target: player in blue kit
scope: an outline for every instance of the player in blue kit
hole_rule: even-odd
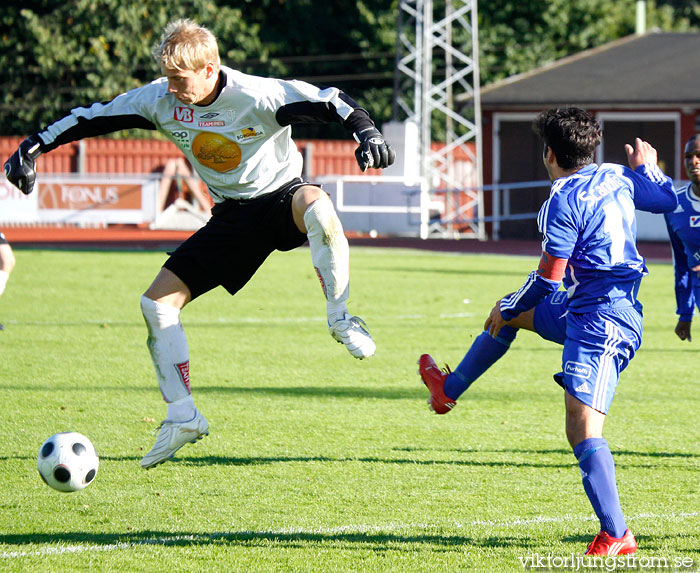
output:
[[[630,168],[614,164],[595,165],[592,157],[603,136],[595,118],[583,109],[574,107],[544,111],[535,121],[532,128],[544,141],[543,161],[553,183],[550,195],[540,210],[537,223],[544,237],[539,268],[531,272],[521,289],[500,299],[485,322],[485,331],[476,340],[454,373],[442,372],[429,354],[419,358],[419,372],[430,393],[430,405],[438,413],[448,413],[456,404],[456,400],[477,377],[506,352],[518,329],[525,328],[563,345],[562,372],[554,377],[565,388],[566,434],[581,471],[584,489],[600,522],[601,530],[588,547],[586,555],[612,555],[636,552],[636,540],[627,527],[621,510],[611,451],[601,433],[620,375],[641,344],[642,328],[641,304],[636,299],[642,277],[648,272],[637,250],[635,208],[657,213],[673,211],[678,204],[671,180],[658,169],[656,150],[648,143],[636,138],[634,147],[625,145]],[[558,291],[562,281],[566,291]]]
[[[691,325],[695,306],[700,307],[700,134],[695,134],[687,141],[684,153],[684,162],[687,175],[690,183],[677,192],[679,205],[675,212],[664,214],[671,243],[674,263],[675,290],[678,319],[675,332],[680,339],[691,341]]]

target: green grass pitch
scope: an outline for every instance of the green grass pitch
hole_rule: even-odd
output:
[[[529,558],[550,559],[550,566],[581,555],[598,528],[563,431],[563,394],[550,376],[560,368],[560,348],[529,333],[520,333],[509,353],[472,387],[448,416],[432,416],[426,404],[427,393],[416,374],[418,356],[425,351],[454,366],[460,360],[498,297],[517,288],[538,261],[524,257],[438,254],[418,251],[360,248],[352,249],[350,310],[365,319],[379,347],[374,358],[357,362],[329,336],[325,324],[325,306],[307,249],[273,255],[245,289],[232,298],[220,288],[187,306],[182,316],[190,345],[192,390],[197,405],[210,421],[211,436],[181,449],[175,460],[144,472],[137,463],[154,442],[153,432],[165,412],[145,344],[146,334],[138,299],[163,263],[165,253],[17,250],[17,267],[0,302],[2,419],[0,433],[0,569],[10,571],[519,571]],[[655,264],[639,295],[645,306],[644,344],[622,377],[605,432],[615,458],[623,510],[639,542],[637,567],[655,560],[690,571],[700,568],[699,334],[693,343],[681,343],[672,332],[676,321],[671,266]],[[61,494],[41,483],[35,457],[45,437],[67,429],[84,433],[94,442],[102,461],[96,481],[80,493]]]

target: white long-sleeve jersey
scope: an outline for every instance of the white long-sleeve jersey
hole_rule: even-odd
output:
[[[341,123],[352,133],[374,125],[364,109],[337,88],[322,89],[302,81],[256,77],[222,66],[223,86],[215,101],[205,106],[185,105],[168,92],[168,80],[164,77],[115,97],[112,101],[74,109],[66,116],[36,134],[42,142],[41,151],[47,152],[65,143],[130,128],[142,128],[160,131],[180,149],[206,184],[213,199],[218,203],[228,198],[245,199],[271,192],[300,175],[302,171],[302,157],[291,137],[291,123]]]

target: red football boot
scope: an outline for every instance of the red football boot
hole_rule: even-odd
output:
[[[427,402],[431,405],[431,409],[437,414],[446,414],[456,406],[456,401],[445,395],[444,390],[444,383],[450,371],[448,366],[443,372],[437,365],[431,356],[427,354],[420,355],[418,363],[419,367],[419,373],[423,381],[430,393],[430,398]]]
[[[623,537],[619,538],[611,537],[606,531],[600,531],[589,545],[584,555],[601,555],[610,556],[635,553],[637,549],[636,539],[628,528]]]

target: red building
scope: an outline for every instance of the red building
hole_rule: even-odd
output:
[[[700,77],[694,55],[700,51],[700,34],[650,32],[639,36],[630,36],[484,87],[481,91],[483,126],[483,169],[485,185],[544,180],[548,178],[541,159],[541,144],[531,129],[531,122],[539,111],[556,106],[578,105],[594,113],[602,124],[604,136],[595,162],[627,163],[623,145],[640,136],[658,149],[660,166],[677,181],[686,178],[682,160],[684,143],[694,133],[700,131]],[[546,184],[536,188],[484,193],[487,215],[495,212],[516,214],[535,213],[548,195],[550,187]],[[501,238],[536,238],[537,231],[534,219],[503,221],[498,231]]]

